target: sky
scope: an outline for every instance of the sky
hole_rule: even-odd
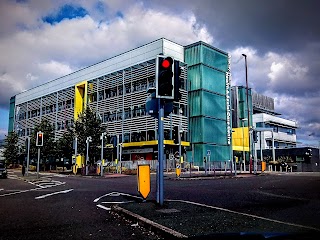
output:
[[[281,113],[283,118],[296,121],[299,127],[297,131],[297,142],[301,144],[318,146],[320,142],[320,80],[320,26],[320,1],[315,0],[174,0],[63,0],[0,0],[0,139],[4,138],[8,130],[9,101],[11,97],[23,91],[96,63],[163,37],[185,46],[200,40],[231,54],[231,63],[232,85],[245,85],[245,68],[243,54],[247,54],[249,87],[260,93],[275,99],[275,111]]]

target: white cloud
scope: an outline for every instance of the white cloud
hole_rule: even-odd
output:
[[[72,70],[68,64],[65,64],[52,60],[50,62],[44,63],[39,63],[38,65],[40,70],[47,73],[51,75],[56,75],[61,76],[69,74],[74,71],[72,71]],[[33,77],[36,79],[39,77]]]
[[[7,91],[6,95],[1,95],[0,104],[2,105],[7,102],[9,96],[69,73],[80,68],[85,67],[161,37],[165,37],[183,45],[200,40],[213,44],[213,38],[204,25],[198,23],[196,18],[192,13],[177,15],[146,8],[140,2],[122,10],[123,17],[114,16],[103,22],[96,18],[98,14],[93,14],[94,18],[88,15],[82,18],[66,19],[52,25],[41,21],[41,17],[50,12],[50,8],[57,9],[64,2],[53,3],[47,0],[37,9],[33,0],[27,4],[15,4],[8,2],[1,5],[6,9],[12,10],[12,16],[17,15],[18,19],[12,17],[8,18],[9,23],[5,23],[11,28],[16,30],[0,38],[0,79],[2,84],[12,85],[12,90]],[[19,22],[24,22],[29,26],[22,29],[12,27]],[[108,6],[112,6],[113,12],[119,7],[116,2],[108,2]],[[93,3],[87,5],[93,13]],[[1,76],[1,72],[6,73]]]
[[[270,73],[268,75],[269,78],[274,81],[277,77],[278,74],[279,76],[279,72],[281,72],[283,70],[284,66],[282,63],[277,63],[273,62],[270,68]]]

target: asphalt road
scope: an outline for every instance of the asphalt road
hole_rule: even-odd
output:
[[[26,182],[20,179],[15,179],[15,174],[11,172],[8,179],[0,179],[0,239],[64,239],[68,238],[81,239],[156,239],[161,237],[109,211],[111,195],[111,202],[123,201],[115,192],[124,193],[137,196],[137,183],[136,176],[129,176],[110,178],[97,178],[91,177],[50,175],[38,182]],[[320,213],[320,174],[275,174],[259,176],[238,178],[196,180],[177,180],[165,178],[164,199],[179,200],[184,200],[202,204],[254,215],[305,226],[320,229],[320,223],[317,219]],[[151,192],[148,199],[155,199],[156,193],[155,175],[152,176]]]

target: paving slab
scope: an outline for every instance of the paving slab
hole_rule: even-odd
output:
[[[160,206],[155,202],[152,201],[127,203],[112,207],[112,209],[117,212],[148,226],[154,230],[163,234],[167,238],[170,234],[172,238],[201,238],[211,236],[258,236],[263,238],[288,235],[299,236],[307,236],[315,234],[319,237],[320,230],[305,226],[275,220],[234,211],[226,209],[199,204],[186,201],[177,201],[165,201],[164,205]]]

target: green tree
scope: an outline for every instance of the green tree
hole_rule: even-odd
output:
[[[4,149],[4,155],[6,163],[7,164],[12,164],[17,163],[19,155],[18,140],[18,136],[16,132],[11,132],[6,136],[5,140]]]
[[[67,130],[57,142],[57,152],[56,156],[60,158],[66,158],[71,159],[74,152],[73,148],[74,132],[72,129],[68,128]]]
[[[79,115],[79,118],[75,121],[74,128],[74,133],[78,140],[78,147],[77,149],[79,154],[86,156],[86,150],[87,146],[86,141],[88,136],[92,138],[92,142],[89,143],[89,157],[90,163],[93,163],[95,160],[100,159],[100,153],[101,149],[100,147],[101,143],[100,136],[104,130],[101,125],[102,121],[98,116],[95,111],[94,111],[88,106],[85,111]]]

